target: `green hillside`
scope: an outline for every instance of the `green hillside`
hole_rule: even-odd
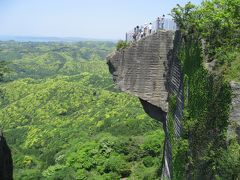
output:
[[[31,43],[1,42],[0,58],[8,63],[10,71],[5,77],[5,82],[1,84],[0,123],[4,130],[5,135],[12,150],[14,163],[14,179],[118,179],[122,177],[130,177],[130,179],[156,179],[161,162],[164,136],[161,125],[148,117],[144,112],[138,100],[126,94],[119,93],[114,87],[105,62],[104,57],[114,49],[114,44],[110,43],[89,42],[79,43]]]
[[[177,55],[182,67],[184,80],[184,114],[182,119],[183,133],[181,138],[177,139],[172,138],[173,158],[173,179],[179,180],[184,179],[205,179],[238,180],[240,177],[240,159],[239,130],[233,130],[236,135],[230,137],[231,125],[234,124],[234,128],[238,129],[238,115],[233,111],[237,111],[237,107],[233,110],[233,105],[239,103],[239,99],[236,100],[233,93],[233,89],[230,85],[230,81],[240,82],[240,54],[239,43],[240,41],[239,10],[240,0],[211,0],[209,1],[203,1],[201,5],[195,6],[189,2],[184,6],[177,5],[172,11],[172,15],[178,25],[181,36],[181,40],[177,45],[178,51]],[[170,116],[174,111],[174,105],[170,110]],[[171,96],[172,102],[177,98]]]

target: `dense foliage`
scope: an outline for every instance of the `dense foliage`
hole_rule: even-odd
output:
[[[130,43],[126,41],[121,40],[119,41],[118,41],[116,46],[116,50],[120,50],[126,48],[130,46]]]
[[[190,3],[186,4],[184,7],[178,6],[172,10],[172,15],[178,24],[182,34],[185,41],[190,38],[197,40],[201,45],[203,52],[203,57],[205,61],[213,63],[218,71],[222,72],[227,80],[231,80],[240,81],[240,24],[239,26],[240,18],[240,0],[209,0],[203,2],[200,6],[196,6]]]
[[[5,82],[1,84],[0,123],[4,130],[5,135],[13,153],[14,165],[14,179],[119,179],[125,177],[132,179],[156,179],[162,156],[164,136],[161,125],[148,117],[144,112],[138,100],[126,94],[118,92],[114,87],[105,62],[103,58],[115,48],[113,43],[82,42],[72,44],[64,43],[31,43],[1,42],[0,58],[8,63],[11,71],[5,78]]]
[[[201,5],[197,7],[189,3],[184,7],[179,6],[173,9],[172,14],[179,26],[182,37],[179,47],[179,52],[178,57],[181,62],[184,75],[185,107],[183,121],[183,133],[181,139],[173,139],[173,151],[174,179],[185,179],[189,178],[194,179],[238,179],[240,176],[240,146],[236,141],[236,139],[232,139],[227,142],[227,131],[231,99],[231,91],[229,85],[229,80],[239,81],[240,73],[239,44],[240,40],[239,13],[239,8],[240,0],[234,0],[230,1],[224,0],[214,0],[210,1],[204,1]],[[210,63],[213,68],[208,68]],[[174,105],[171,109],[174,113]],[[174,95],[171,100],[174,102]]]

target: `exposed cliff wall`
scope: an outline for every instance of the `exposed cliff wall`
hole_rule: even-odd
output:
[[[136,96],[160,108],[167,113],[168,109],[168,86],[167,82],[168,68],[168,56],[170,56],[171,51],[173,48],[173,44],[174,32],[170,31],[159,31],[159,32],[145,38],[137,42],[132,44],[129,48],[119,51],[112,55],[107,58],[110,70],[114,77],[114,80],[120,89],[123,91]]]
[[[13,164],[12,160],[11,151],[7,144],[7,143],[4,137],[0,134],[0,179],[3,180],[12,180],[13,178]]]
[[[228,128],[228,133],[229,139],[231,136],[235,136],[237,135],[239,145],[240,143],[240,83],[235,82],[231,82],[230,85],[231,85],[232,93],[232,101],[230,117],[230,124]]]
[[[183,81],[180,64],[176,56],[178,40],[179,40],[179,34],[172,31],[159,31],[152,35],[144,38],[138,42],[134,42],[130,47],[119,51],[107,57],[107,62],[109,66],[109,69],[117,86],[123,91],[133,95],[139,98],[146,113],[152,118],[162,122],[165,133],[164,155],[162,175],[166,178],[172,178],[171,145],[167,117],[167,113],[169,109],[168,105],[169,97],[175,95],[177,98],[176,108],[174,114],[174,131],[176,136],[180,136],[181,130],[181,125],[180,121],[183,111],[184,104],[183,91]]]
[[[181,119],[183,115],[184,105],[184,88],[183,75],[181,66],[180,61],[179,61],[177,56],[180,40],[181,39],[180,32],[176,31],[178,32],[175,32],[175,37],[173,43],[173,47],[170,58],[169,56],[168,59],[168,74],[167,78],[168,86],[168,91],[171,97],[175,96],[176,98],[176,103],[173,114],[174,120],[174,131],[175,137],[180,137],[182,130]]]

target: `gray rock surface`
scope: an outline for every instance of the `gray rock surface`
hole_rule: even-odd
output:
[[[114,54],[107,57],[108,63],[113,68],[114,72],[113,71],[114,80],[120,89],[123,91],[138,97],[160,108],[167,113],[168,109],[168,94],[167,85],[168,63],[168,59],[169,53],[173,48],[174,32],[170,31],[159,31],[159,32],[145,38],[137,42],[132,44],[129,48],[119,51]]]
[[[228,137],[230,138],[237,135],[238,141],[239,144],[240,142],[240,83],[239,83],[232,81],[230,84],[232,91],[232,98],[231,111],[229,121],[230,119],[230,124],[228,128]]]

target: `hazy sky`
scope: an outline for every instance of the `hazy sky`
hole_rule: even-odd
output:
[[[187,3],[190,0],[0,0],[0,35],[34,36],[44,36],[67,37],[79,37],[103,39],[117,39],[124,38],[124,33],[136,25],[140,25],[153,20],[158,16],[165,14],[169,14],[172,8],[178,3],[182,5]],[[200,4],[201,0],[192,0],[191,2],[195,4]]]

